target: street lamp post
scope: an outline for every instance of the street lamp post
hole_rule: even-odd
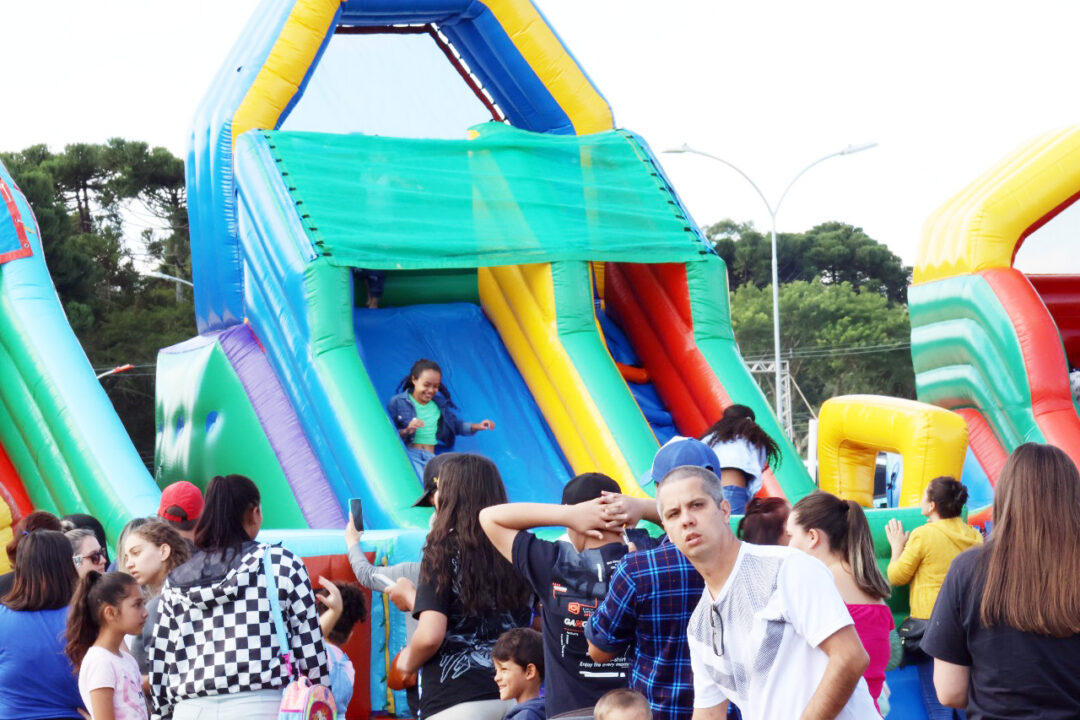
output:
[[[143,271],[142,275],[153,278],[170,281],[176,283],[176,304],[181,303],[183,299],[181,287],[182,284],[194,288],[193,283],[187,280],[171,275],[155,271]]]
[[[675,154],[683,153],[700,155],[721,163],[735,171],[751,185],[765,205],[771,220],[771,266],[773,313],[774,356],[775,382],[775,408],[778,421],[783,422],[781,373],[780,340],[777,235],[777,215],[784,200],[794,184],[810,169],[825,161],[834,157],[849,155],[876,147],[877,142],[858,145],[851,145],[817,159],[798,172],[787,185],[774,206],[768,200],[756,183],[744,172],[729,161],[706,152],[695,149],[684,143],[680,148],[672,149],[664,152]]]

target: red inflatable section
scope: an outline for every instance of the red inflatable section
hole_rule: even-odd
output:
[[[1060,337],[1053,318],[1032,284],[1022,273],[1010,268],[997,268],[980,272],[992,289],[1004,308],[1018,337],[1031,394],[1031,408],[1037,424],[1048,442],[1064,450],[1080,466],[1080,421],[1073,403],[1068,378],[1068,366]]]
[[[1008,455],[1003,447],[991,429],[985,418],[979,411],[972,408],[964,408],[954,411],[964,418],[967,423],[969,434],[968,442],[971,449],[992,486],[996,486],[997,479]]]
[[[1042,300],[1053,319],[1065,348],[1067,359],[1074,368],[1080,366],[1080,275],[1028,275],[1027,277]]]
[[[672,415],[680,435],[698,437],[722,415],[723,411],[732,401],[695,343],[685,266],[681,264],[646,265],[608,262],[605,266],[604,294],[606,306],[623,328],[641,359],[649,378]]]
[[[15,469],[4,449],[0,445],[0,496],[13,511],[13,522],[33,511],[33,506]]]
[[[355,671],[354,693],[346,712],[342,714],[343,708],[338,709],[339,717],[344,717],[348,720],[367,720],[371,715],[370,672],[371,631],[370,612],[368,618],[355,626],[349,641],[343,648],[353,664]],[[337,583],[357,583],[356,578],[346,555],[305,557],[304,560],[315,591],[319,593],[318,577],[322,576]],[[363,590],[370,609],[373,595],[364,587]],[[369,553],[369,560],[374,561],[373,555]]]

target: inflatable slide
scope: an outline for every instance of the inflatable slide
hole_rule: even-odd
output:
[[[1069,371],[1080,363],[1080,275],[1026,275],[1012,266],[1024,239],[1075,201],[1080,193],[1080,128],[1072,127],[1044,135],[1010,155],[942,206],[926,223],[909,294],[916,387],[920,399],[958,412],[968,423],[971,447],[980,468],[994,483],[1007,456],[1017,445],[1030,441],[1055,444],[1080,464],[1080,420],[1070,392]]]
[[[554,500],[572,474],[592,469],[609,473],[630,493],[640,494],[660,437],[700,434],[732,401],[749,404],[775,438],[784,436],[740,357],[730,325],[725,267],[707,246],[643,139],[614,127],[610,108],[531,2],[476,3],[450,0],[428,4],[268,0],[249,24],[196,115],[187,166],[195,291],[200,337],[161,352],[158,369],[158,480],[205,477],[227,466],[252,469],[265,495],[279,501],[278,528],[339,527],[348,497],[362,497],[368,528],[425,528],[428,513],[410,507],[420,487],[384,407],[413,361],[423,356],[439,361],[459,412],[470,420],[493,419],[497,429],[458,439],[457,449],[485,453],[499,465],[512,499]],[[428,35],[491,114],[491,120],[448,140],[314,132],[287,122],[335,39],[380,33]],[[785,462],[768,479],[769,492],[797,498],[814,487],[793,447],[784,439]],[[386,272],[386,292],[380,309],[366,309],[360,270]],[[236,438],[250,438],[241,455]]]
[[[0,164],[0,543],[10,539],[10,522],[36,508],[62,514],[87,511],[99,518],[113,539],[130,517],[156,512],[159,494],[70,327],[50,279],[35,217],[6,167]]]

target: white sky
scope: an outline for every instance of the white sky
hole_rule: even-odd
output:
[[[778,214],[780,231],[802,231],[822,221],[840,220],[860,226],[911,264],[923,221],[934,209],[1009,151],[1045,130],[1078,122],[1080,103],[1074,76],[1080,6],[1068,0],[909,2],[903,4],[842,0],[725,2],[678,0],[537,0],[540,7],[611,104],[618,124],[642,134],[656,152],[685,143],[728,159],[748,174],[774,203],[789,180],[810,161],[850,144],[877,141],[879,148],[824,163],[799,180]],[[257,5],[255,0],[191,1],[178,5],[140,0],[53,0],[49,2],[0,1],[6,71],[0,118],[0,150],[10,151],[43,141],[58,150],[71,141],[100,142],[113,135],[163,145],[183,157],[191,117],[218,67]],[[729,217],[768,229],[769,218],[753,189],[734,172],[703,157],[660,156],[675,185],[700,225]],[[1047,227],[1041,240],[1029,239],[1022,263],[1062,271],[1059,254],[1049,249],[1080,234],[1080,216]]]

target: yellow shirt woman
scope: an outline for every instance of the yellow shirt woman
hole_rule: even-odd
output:
[[[893,557],[888,566],[888,580],[893,586],[910,584],[910,615],[923,620],[930,618],[937,596],[953,559],[962,552],[983,542],[981,534],[974,528],[966,524],[962,518],[957,516],[938,520],[933,520],[911,532],[898,557],[894,547]]]

